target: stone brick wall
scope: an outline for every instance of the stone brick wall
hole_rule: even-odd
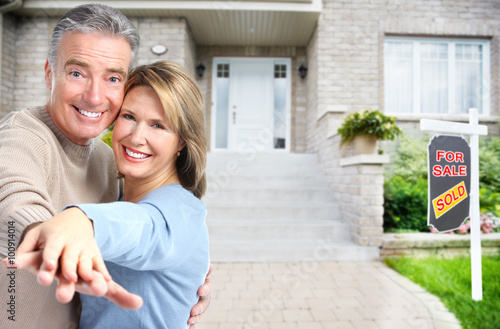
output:
[[[10,15],[3,15],[2,20],[2,25],[1,68],[0,93],[0,119],[12,109],[14,84],[15,66],[15,19]]]
[[[47,100],[47,91],[44,78],[44,67],[50,42],[50,37],[51,29],[48,17],[27,17],[18,20],[15,33],[16,37],[15,46],[15,67],[12,108],[15,110],[20,110],[24,108],[45,104]]]
[[[340,138],[334,133],[344,116],[351,112],[369,108],[383,109],[383,44],[385,35],[465,37],[491,38],[491,103],[490,110],[494,118],[488,121],[494,131],[498,132],[497,121],[500,114],[499,87],[500,67],[499,63],[500,5],[487,0],[472,1],[372,0],[324,0],[322,13],[319,19],[317,29],[307,48],[309,71],[308,81],[307,152],[317,152],[331,186],[335,189],[343,214],[349,218],[355,227],[362,217],[342,199],[345,195],[344,177],[352,174],[349,168],[339,166],[340,159],[351,155],[352,151],[349,147],[341,149],[339,145]],[[368,244],[375,245],[379,243],[380,229],[372,230],[373,240],[363,239]],[[418,118],[405,120],[404,125],[418,128]],[[379,219],[374,221],[382,226],[382,213],[377,212]],[[362,200],[358,207],[368,209],[369,205]]]
[[[470,256],[471,235],[456,234],[412,233],[404,233],[402,234],[385,234],[383,238],[380,254],[381,259],[400,257],[405,256],[417,258],[422,257],[442,257],[446,258],[460,256]],[[481,255],[498,255],[500,248],[500,233],[481,234]]]
[[[383,195],[384,169],[381,163],[368,164],[361,161],[353,161],[354,163],[345,165],[341,164],[342,176],[338,179],[337,188],[343,192],[338,194],[340,205],[341,203],[341,218],[349,222],[350,226],[352,240],[360,245],[367,246],[380,246],[382,242],[383,226]]]
[[[196,54],[194,43],[187,21],[183,18],[147,17],[134,17],[130,19],[136,27],[141,37],[141,44],[136,63],[138,65],[148,64],[160,60],[167,60],[175,62],[187,68],[193,75],[195,72],[194,66]],[[151,48],[158,44],[165,46],[168,50],[164,55],[158,55],[152,53]]]

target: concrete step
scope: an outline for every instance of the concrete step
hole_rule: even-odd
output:
[[[361,248],[351,242],[349,225],[341,221],[339,208],[335,200],[333,190],[329,187],[315,154],[271,153],[248,154],[226,153],[209,153],[207,169],[207,193],[203,200],[207,205],[208,211],[206,223],[209,229],[212,261],[299,261],[313,257],[323,261],[352,260],[369,260],[378,259],[378,248]]]
[[[295,153],[279,153],[277,152],[265,153],[243,154],[235,152],[210,152],[207,156],[207,168],[211,169],[218,168],[225,168],[229,163],[240,166],[249,167],[264,165],[265,166],[286,166],[292,163],[295,165],[312,165],[310,166],[318,165],[318,159],[317,154]]]
[[[281,221],[271,220],[262,220],[207,220],[207,223],[210,239],[218,241],[230,241],[237,240],[258,243],[262,240],[278,240],[292,242],[299,240],[312,240],[320,238],[330,238],[337,242],[346,241],[350,241],[350,230],[348,224],[340,221],[318,220],[299,221],[293,220],[285,220]]]
[[[287,188],[281,187],[265,188],[261,188],[253,186],[248,188],[230,187],[219,190],[212,198],[208,198],[204,201],[209,205],[216,200],[223,203],[232,203],[247,204],[263,202],[269,202],[269,200],[276,200],[280,202],[314,202],[318,203],[322,202],[329,203],[334,203],[334,197],[333,190],[325,187],[319,187]]]
[[[319,204],[311,202],[305,203],[281,203],[277,202],[269,203],[262,203],[250,205],[245,204],[221,203],[213,201],[208,208],[207,220],[218,219],[222,220],[233,219],[256,219],[266,218],[278,221],[283,220],[302,220],[306,221],[310,219],[332,220],[336,220],[340,219],[340,211],[338,205],[334,204]]]
[[[288,165],[284,164],[283,165],[271,164],[250,165],[242,166],[233,169],[229,169],[224,166],[207,166],[207,172],[209,172],[209,177],[213,175],[214,176],[220,175],[227,173],[234,176],[241,175],[253,176],[255,175],[278,176],[284,176],[308,174],[312,173],[315,174],[321,174],[321,169],[318,164],[314,165],[310,164],[296,164],[290,165],[290,162]]]
[[[264,173],[257,175],[251,175],[241,174],[232,176],[227,174],[215,177],[210,172],[207,176],[207,186],[208,192],[212,193],[228,187],[232,187],[244,189],[253,188],[298,188],[321,187],[328,187],[328,183],[323,175],[319,174],[287,175],[278,176],[268,175]]]
[[[211,240],[210,244],[211,262],[264,262],[268,261],[277,262],[303,262],[342,261],[378,261],[380,252],[378,247],[367,247],[359,246],[350,241],[334,242],[327,239],[316,239],[312,241],[301,240],[292,242],[287,241],[275,240],[260,241],[257,243],[250,241],[240,241],[236,240],[230,241]]]

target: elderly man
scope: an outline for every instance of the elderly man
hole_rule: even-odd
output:
[[[104,5],[83,5],[73,9],[60,20],[54,30],[45,72],[46,85],[50,92],[50,98],[46,105],[12,113],[0,122],[0,254],[5,257],[13,255],[13,247],[19,243],[22,233],[37,223],[50,219],[68,203],[86,203],[111,202],[119,199],[120,189],[111,149],[95,138],[115,120],[122,103],[127,76],[139,46],[139,37],[134,26],[120,11]],[[57,303],[55,296],[56,286],[44,287],[39,285],[31,273],[0,267],[1,282],[9,283],[1,285],[0,300],[7,309],[0,318],[0,328],[78,328],[77,301],[66,304]],[[108,285],[107,297],[121,306],[132,308],[137,307],[135,296],[124,291],[111,281]],[[207,307],[210,298],[209,285],[200,287],[199,295],[206,295],[193,309],[192,314],[198,314]],[[190,319],[190,323],[196,320],[195,316]]]

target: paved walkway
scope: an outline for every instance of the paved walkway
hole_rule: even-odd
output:
[[[379,262],[304,262],[302,263],[215,263],[212,278],[212,303],[196,329],[247,329],[251,328],[270,329],[394,329],[460,329],[459,323],[437,298],[431,295],[418,286]]]

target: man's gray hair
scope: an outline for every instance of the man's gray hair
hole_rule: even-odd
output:
[[[138,52],[140,41],[139,35],[135,27],[125,15],[120,11],[107,5],[97,4],[86,4],[75,7],[65,14],[58,22],[53,32],[48,58],[49,63],[54,71],[57,61],[57,54],[60,42],[63,36],[67,32],[96,33],[101,33],[105,35],[110,35],[123,38],[128,42],[132,51],[131,66]]]

